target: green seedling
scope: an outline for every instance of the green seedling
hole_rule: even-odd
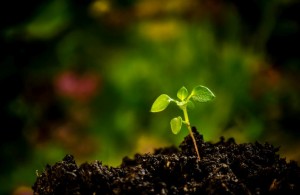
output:
[[[194,106],[194,102],[206,102],[210,101],[215,98],[215,96],[207,87],[199,85],[199,86],[194,87],[191,93],[189,94],[187,89],[184,86],[178,90],[177,95],[179,99],[179,100],[172,99],[172,98],[165,94],[160,95],[154,102],[151,108],[151,112],[160,112],[166,109],[170,103],[171,102],[172,102],[176,103],[179,108],[183,111],[184,121],[181,116],[176,117],[174,118],[170,121],[171,129],[174,134],[178,134],[180,132],[182,125],[182,123],[186,125],[189,131],[189,133],[193,141],[196,153],[197,153],[198,160],[200,161],[200,157],[196,141],[192,131],[188,115],[187,108],[193,108]]]

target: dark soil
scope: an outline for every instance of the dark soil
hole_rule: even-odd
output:
[[[263,144],[258,143],[236,144],[232,138],[226,141],[221,137],[220,141],[214,144],[209,142],[204,142],[203,137],[193,128],[197,142],[201,157],[201,161],[197,161],[192,140],[188,135],[180,145],[179,149],[175,147],[163,148],[157,150],[152,154],[136,154],[133,159],[125,157],[121,165],[115,168],[104,165],[98,161],[91,163],[85,163],[79,166],[76,163],[72,155],[68,155],[61,161],[52,166],[47,165],[44,172],[37,176],[37,180],[33,186],[34,194],[48,195],[49,194],[92,194],[195,194],[295,194],[300,195],[300,169],[295,161],[287,162],[276,153],[280,150],[267,143]]]

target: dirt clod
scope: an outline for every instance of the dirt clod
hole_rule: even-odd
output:
[[[295,161],[287,162],[276,153],[280,150],[267,143],[265,144],[256,143],[236,144],[232,137],[226,141],[223,137],[216,143],[204,142],[203,137],[193,128],[199,149],[201,160],[197,162],[197,158],[192,140],[188,135],[178,148],[173,147],[157,149],[153,154],[136,154],[133,159],[125,157],[122,163],[119,167],[111,167],[104,165],[98,161],[87,163],[77,166],[73,156],[68,155],[61,161],[52,166],[47,165],[44,172],[37,176],[37,180],[33,186],[34,194],[50,195],[51,194],[85,194],[89,195],[102,194],[159,194],[163,195],[172,194],[300,194],[300,169]]]

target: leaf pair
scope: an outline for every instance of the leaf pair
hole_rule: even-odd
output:
[[[177,93],[177,97],[181,100],[180,102],[172,99],[168,95],[164,94],[161,95],[156,99],[151,108],[151,112],[158,112],[162,111],[167,108],[167,107],[171,101],[172,101],[176,102],[178,106],[185,104],[188,104],[191,97],[194,101],[203,102],[205,102],[210,101],[215,98],[215,95],[206,87],[199,85],[193,89],[190,95],[188,97],[188,91],[184,86],[180,89],[179,89]]]
[[[187,107],[192,108],[194,107],[192,100],[200,102],[206,102],[211,100],[214,99],[215,95],[206,87],[200,85],[192,89],[190,96],[188,92],[188,91],[184,86],[179,89],[177,93],[177,96],[180,101],[175,100],[169,97],[168,95],[164,94],[161,95],[156,99],[151,108],[151,112],[159,112],[165,110],[170,103],[172,101],[176,103],[179,108],[183,110],[186,115],[187,115],[186,111]],[[181,131],[182,123],[188,124],[186,125],[190,126],[189,122],[188,117],[185,116],[184,122],[180,116],[177,117],[173,118],[170,123],[172,132],[176,134]]]

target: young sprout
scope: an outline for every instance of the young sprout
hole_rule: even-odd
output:
[[[206,102],[210,101],[215,98],[215,96],[207,87],[199,85],[199,86],[194,87],[191,93],[189,94],[187,89],[184,86],[178,90],[177,94],[178,100],[173,99],[167,95],[163,94],[158,97],[153,104],[151,108],[151,112],[158,112],[162,111],[166,109],[170,102],[175,102],[179,108],[183,111],[184,121],[181,116],[176,117],[171,120],[170,123],[172,132],[175,134],[179,133],[181,129],[183,123],[187,126],[190,135],[193,141],[196,153],[199,161],[200,161],[200,157],[196,141],[192,131],[188,115],[187,108],[193,108],[194,106],[193,100],[195,102]]]

